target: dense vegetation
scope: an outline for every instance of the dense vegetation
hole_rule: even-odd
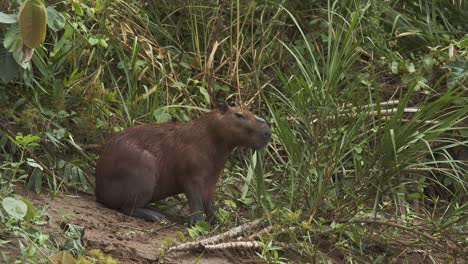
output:
[[[222,230],[261,217],[268,220],[270,228],[261,234],[259,256],[270,262],[329,261],[324,251],[334,249],[348,262],[403,262],[413,253],[447,262],[462,261],[467,255],[468,100],[467,95],[468,63],[468,7],[465,1],[358,1],[142,1],[134,0],[46,1],[48,15],[46,40],[35,50],[30,63],[16,62],[23,56],[17,23],[6,14],[16,14],[22,1],[2,1],[0,17],[0,171],[0,246],[14,235],[20,239],[22,259],[41,260],[44,247],[55,253],[60,246],[47,241],[47,234],[34,229],[44,214],[16,193],[14,187],[25,185],[36,192],[58,193],[77,189],[92,193],[94,164],[100,144],[111,134],[136,124],[191,119],[212,108],[215,102],[223,100],[237,101],[268,120],[273,130],[273,140],[264,152],[236,151],[219,185],[217,200]],[[74,254],[83,255],[87,249],[74,245]],[[323,240],[331,244],[323,249]]]

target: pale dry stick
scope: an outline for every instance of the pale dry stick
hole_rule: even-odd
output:
[[[389,100],[391,101],[382,102],[379,104],[380,106],[397,105],[399,104],[399,100]],[[373,104],[364,105],[361,107],[366,108],[376,108],[377,106],[377,104],[375,103]],[[346,107],[351,107],[354,105],[350,103],[349,103],[344,106]],[[348,110],[341,110],[344,111],[350,111]],[[352,107],[355,108],[357,107]]]
[[[387,118],[387,116],[390,116],[395,114],[398,110],[397,108],[392,108],[390,109],[385,109],[381,111],[380,112],[380,116],[381,114],[382,118]],[[402,110],[405,113],[417,113],[419,110],[419,108],[406,108]],[[344,117],[342,116],[351,117],[356,117],[360,114],[354,113],[350,114],[346,113],[341,113],[337,115],[339,116],[337,117]],[[377,111],[373,111],[369,112],[365,112],[362,114],[366,114],[370,116],[379,116],[379,112]],[[317,122],[318,120],[317,115],[313,115],[310,117],[315,118],[312,122],[313,123]],[[329,118],[333,119],[336,117],[333,115]]]
[[[256,249],[261,247],[262,245],[260,242],[256,241],[237,241],[235,242],[229,242],[217,244],[209,245],[203,245],[203,248],[209,250],[222,250],[234,248],[252,249]]]
[[[199,243],[187,244],[183,247],[175,247],[170,249],[171,252],[176,252],[194,250],[215,250],[238,249],[257,249],[262,247],[263,243],[256,241],[231,241],[233,242],[228,242],[216,244],[207,244],[209,245]],[[286,248],[292,248],[292,244],[277,242],[273,246],[277,247]]]
[[[382,109],[380,112],[380,113],[382,116],[386,116],[395,114],[398,110],[397,108],[391,108],[389,109]],[[405,113],[416,113],[421,109],[417,108],[404,108],[403,111]],[[373,112],[368,112],[368,114],[371,114],[378,117],[379,113],[378,111],[371,111]],[[352,114],[355,115],[357,114]]]
[[[241,248],[246,249],[254,249],[261,248],[263,244],[264,243],[262,243],[258,241],[236,241],[232,242],[229,242],[211,245],[203,245],[203,248],[209,250],[216,250],[231,249],[235,248],[237,249]],[[287,248],[292,248],[292,245],[287,243],[277,242],[273,245],[276,247]]]
[[[454,169],[444,168],[436,168],[418,167],[412,167],[408,168],[405,168],[400,171],[407,172],[431,172],[435,171],[442,172],[452,172],[453,170]],[[336,172],[338,173],[353,173],[357,170],[351,169],[341,169]]]
[[[214,57],[220,43],[217,41],[216,40],[214,44],[211,52],[206,63],[205,62],[205,67],[204,71],[207,72],[211,72],[213,68],[214,62]]]
[[[167,250],[168,253],[174,251],[182,251],[189,250],[197,248],[200,248],[200,246],[205,246],[209,244],[213,244],[224,239],[231,238],[235,237],[246,230],[251,229],[261,224],[262,220],[258,218],[257,220],[238,226],[218,235],[211,237],[198,241],[185,243],[172,247]]]
[[[381,116],[382,115],[391,115],[397,112],[399,110],[396,108],[391,108],[389,109],[384,109],[380,111]],[[404,108],[403,111],[405,113],[416,113],[421,109],[417,108]],[[378,111],[373,111],[369,113],[371,113],[375,116],[377,116],[379,113]]]
[[[242,233],[246,230],[252,229],[253,228],[261,224],[262,220],[263,219],[257,219],[257,220],[238,226],[218,235],[199,241],[201,243],[205,244],[214,243],[222,240],[227,238],[231,238],[236,236]]]

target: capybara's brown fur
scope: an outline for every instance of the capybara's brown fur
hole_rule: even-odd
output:
[[[111,208],[117,209],[127,214],[151,220],[161,220],[165,216],[146,207],[149,203],[184,192],[188,200],[192,222],[204,219],[203,211],[208,219],[212,219],[214,214],[213,199],[216,184],[230,152],[236,147],[241,146],[257,149],[264,147],[268,142],[271,135],[270,128],[264,120],[247,111],[237,107],[230,107],[223,102],[218,110],[207,114],[198,119],[184,123],[173,122],[167,123],[141,125],[129,128],[111,137],[103,147],[96,168],[96,186],[95,193],[98,201]]]

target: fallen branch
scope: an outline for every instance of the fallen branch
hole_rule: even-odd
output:
[[[257,220],[238,226],[218,235],[199,241],[201,243],[205,244],[215,243],[224,239],[235,237],[246,230],[252,229],[260,224],[262,220],[261,219],[257,219]]]
[[[235,241],[231,242],[228,242],[216,244],[209,244],[205,245],[200,243],[190,243],[183,247],[174,247],[168,250],[167,253],[172,252],[176,252],[192,250],[216,250],[239,249],[257,249],[262,247],[263,243],[256,241]],[[291,244],[277,242],[272,246],[280,248],[292,248]]]
[[[217,242],[225,239],[232,238],[240,234],[261,224],[262,219],[257,219],[257,220],[238,226],[218,235],[211,237],[198,241],[185,243],[169,248],[167,252],[183,251],[197,249],[202,249],[206,248],[206,246],[215,244]]]
[[[256,249],[261,247],[262,245],[260,242],[256,241],[236,241],[234,242],[229,242],[211,245],[203,245],[204,249],[209,250],[216,250],[235,249],[233,248],[240,249],[238,248],[247,249]]]

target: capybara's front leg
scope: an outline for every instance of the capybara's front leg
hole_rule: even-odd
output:
[[[190,212],[190,224],[193,225],[198,221],[203,220],[205,220],[203,206],[202,192],[200,187],[193,185],[188,188],[187,189],[185,193],[188,201]]]
[[[214,202],[215,184],[211,184],[213,185],[208,186],[204,189],[203,200],[203,208],[209,222],[211,222],[215,221],[215,209]]]

